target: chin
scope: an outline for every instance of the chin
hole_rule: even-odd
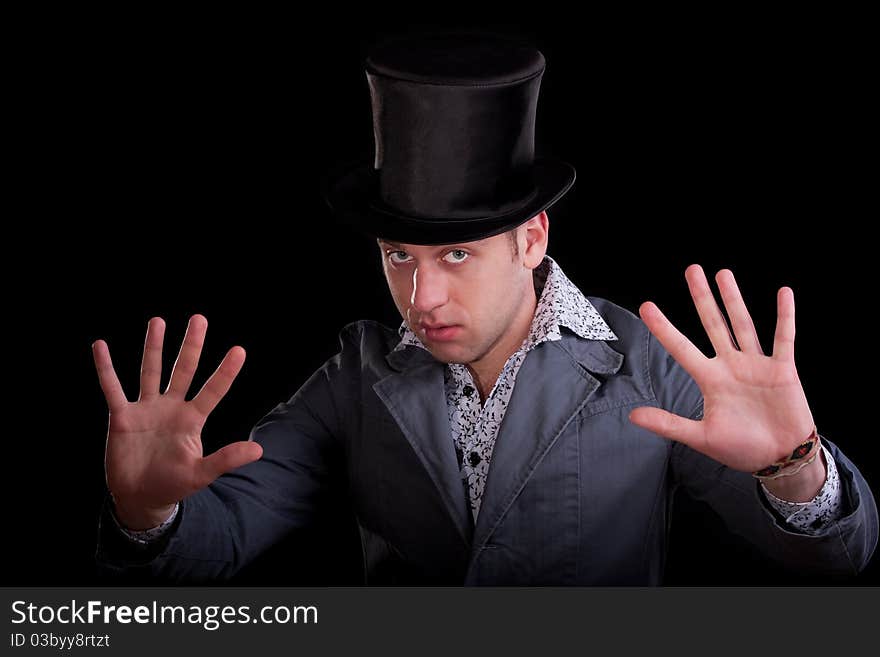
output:
[[[446,346],[435,346],[429,350],[433,357],[437,360],[444,363],[467,363],[472,360],[463,348],[452,345]]]

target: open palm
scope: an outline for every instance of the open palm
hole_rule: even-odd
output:
[[[228,445],[206,457],[203,453],[201,431],[209,415],[231,387],[245,360],[245,350],[238,346],[230,349],[217,369],[191,401],[184,400],[199,362],[208,322],[201,315],[193,315],[190,320],[184,340],[165,392],[160,394],[161,365],[165,323],[160,317],[149,321],[142,362],[139,400],[133,403],[127,400],[114,370],[107,345],[102,339],[94,342],[93,351],[100,384],[110,410],[105,457],[105,470],[108,486],[118,509],[136,524],[152,525],[176,502],[205,487],[222,474],[260,458],[263,452],[260,445],[251,441],[239,441]]]
[[[772,356],[764,355],[753,323],[731,271],[721,270],[716,279],[733,328],[732,336],[700,265],[691,265],[685,273],[696,308],[717,355],[709,359],[662,314],[655,304],[646,301],[640,308],[640,314],[648,327],[675,360],[693,377],[703,395],[704,409],[702,420],[691,420],[654,407],[640,407],[630,412],[631,421],[660,435],[680,442],[736,470],[754,472],[788,455],[811,435],[815,425],[794,362],[794,342],[795,330],[793,293],[790,288],[780,288],[777,297],[777,322]]]

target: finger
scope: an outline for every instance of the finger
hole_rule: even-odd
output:
[[[743,299],[742,295],[731,270],[723,269],[717,273],[716,278],[720,293],[732,325],[736,340],[739,345],[741,351],[745,353],[764,354],[752,319]]]
[[[720,310],[701,266],[695,263],[686,269],[685,276],[701,322],[709,337],[715,351],[718,355],[736,350],[737,346],[730,331],[726,320]]]
[[[647,326],[673,358],[695,379],[700,378],[699,374],[701,369],[705,364],[707,360],[703,353],[684,335],[671,323],[653,302],[644,302],[639,309],[640,315]]]
[[[141,387],[139,401],[158,397],[160,387],[162,351],[165,328],[165,321],[159,317],[154,317],[148,323],[148,328],[145,341],[142,363],[140,381]]]
[[[795,323],[795,311],[793,290],[788,287],[781,287],[777,295],[777,321],[774,339],[773,357],[780,360],[794,360]]]
[[[246,354],[244,349],[240,347],[233,347],[226,355],[218,368],[206,382],[197,395],[190,402],[205,416],[209,415],[231,387],[232,383],[243,365]]]
[[[181,348],[173,368],[166,392],[167,395],[184,399],[190,386],[198,365],[204,342],[207,328],[207,320],[203,315],[197,314],[190,318]]]
[[[651,407],[638,407],[630,412],[629,419],[635,424],[663,437],[680,442],[702,452],[705,441],[702,421],[683,417],[659,408]]]
[[[259,443],[252,441],[240,441],[225,446],[200,461],[200,471],[201,487],[206,486],[225,473],[262,458],[263,449]]]
[[[111,413],[116,412],[128,403],[127,399],[113,367],[108,346],[104,340],[97,340],[92,346],[94,359],[100,385]]]

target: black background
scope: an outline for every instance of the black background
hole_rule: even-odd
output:
[[[501,32],[530,39],[547,57],[537,124],[538,153],[566,158],[579,172],[574,188],[550,210],[550,253],[585,294],[605,297],[635,312],[641,302],[652,299],[685,334],[711,355],[684,279],[684,268],[697,261],[711,279],[721,267],[734,270],[766,351],[772,349],[777,289],[786,284],[796,292],[798,367],[818,428],[853,460],[876,491],[880,486],[873,405],[873,245],[861,232],[878,215],[868,166],[876,152],[874,103],[859,16],[602,12],[594,10],[576,18],[542,3],[522,15],[478,16],[446,7],[444,15],[248,13],[43,15],[9,27],[21,37],[11,61],[9,136],[17,142],[10,193],[6,251],[8,359],[15,367],[7,412],[4,585],[92,584],[97,517],[104,491],[103,454],[107,417],[89,346],[98,338],[106,339],[128,398],[135,399],[146,321],[156,315],[167,320],[164,386],[191,313],[206,315],[210,329],[194,387],[198,389],[233,344],[247,348],[246,366],[205,427],[206,451],[246,437],[251,426],[336,351],[338,329],[362,317],[400,323],[384,282],[374,242],[335,227],[318,194],[321,174],[339,161],[372,154],[369,95],[360,61],[371,44],[384,36],[454,27]],[[708,508],[679,495],[674,519],[667,584],[769,584],[808,581],[777,569],[725,530]],[[360,555],[350,523],[340,513],[310,540],[281,546],[238,580],[281,585],[357,583]],[[880,583],[876,559],[854,584]]]

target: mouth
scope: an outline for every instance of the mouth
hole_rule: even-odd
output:
[[[420,324],[420,327],[426,338],[430,341],[438,342],[439,341],[448,341],[454,339],[462,329],[460,325],[430,325]]]

